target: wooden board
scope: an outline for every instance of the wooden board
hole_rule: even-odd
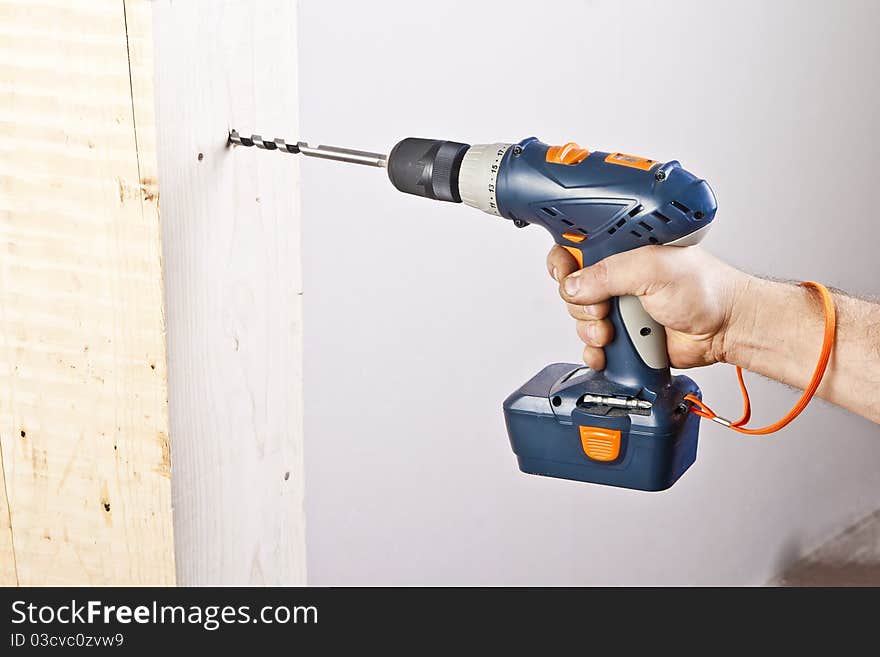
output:
[[[6,483],[2,457],[0,453],[0,586],[14,586],[18,584],[17,572],[12,532],[10,511],[6,494]]]
[[[290,0],[238,1],[229,0],[177,2],[158,0],[154,5],[158,142],[166,291],[170,421],[174,461],[173,490],[178,581],[182,584],[302,584],[305,580],[305,523],[303,510],[301,280],[298,162],[294,156],[225,146],[229,128],[267,135],[297,137],[296,4]]]
[[[0,582],[26,584],[169,584],[174,582],[170,468],[157,187],[153,148],[149,5],[145,0],[81,0],[75,3],[44,0],[0,0],[0,397],[0,459],[5,482],[0,507]]]

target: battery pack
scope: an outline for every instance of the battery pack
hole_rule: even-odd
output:
[[[503,407],[510,442],[522,471],[526,473],[648,491],[665,490],[674,484],[695,460],[700,418],[689,412],[683,396],[690,394],[700,397],[700,390],[690,378],[682,375],[670,377],[669,382],[657,391],[628,388],[606,380],[602,373],[574,364],[558,363],[547,366],[505,400]],[[597,400],[630,400],[633,407],[623,407]]]

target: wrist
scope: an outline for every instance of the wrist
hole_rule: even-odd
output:
[[[761,331],[760,323],[762,318],[760,306],[762,298],[766,301],[769,286],[776,283],[738,272],[733,280],[728,295],[726,318],[720,331],[713,344],[713,355],[716,362],[733,364],[747,369],[751,358],[751,352],[757,344],[755,338]]]
[[[776,372],[769,375],[798,386],[804,376],[802,344],[810,344],[821,321],[821,308],[811,291],[796,284],[768,280],[744,274],[743,279],[735,284],[727,322],[719,342],[717,356],[719,361],[760,373]]]

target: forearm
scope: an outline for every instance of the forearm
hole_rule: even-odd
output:
[[[796,285],[748,277],[738,291],[720,349],[719,359],[801,389],[807,386],[818,359],[823,336],[823,309],[817,291]],[[835,293],[834,297],[837,314],[836,343],[822,383],[817,392],[819,396],[876,422],[880,422],[880,305]]]

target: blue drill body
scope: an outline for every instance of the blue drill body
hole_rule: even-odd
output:
[[[695,383],[686,376],[671,376],[667,363],[648,362],[640,352],[639,341],[650,340],[665,353],[665,332],[648,317],[636,314],[637,326],[628,326],[619,299],[612,299],[610,318],[616,332],[612,343],[605,348],[606,368],[600,372],[572,364],[549,365],[503,402],[510,442],[524,472],[645,490],[661,490],[670,487],[695,459],[699,422],[682,400],[686,394],[701,394]],[[571,164],[548,160],[548,146],[531,137],[508,149],[499,167],[496,192],[499,214],[520,224],[540,224],[585,267],[614,254],[647,245],[673,243],[703,230],[713,220],[717,206],[709,184],[683,169],[676,161],[662,163],[617,153],[592,152]],[[585,396],[649,402],[650,408],[630,408],[583,400]]]

